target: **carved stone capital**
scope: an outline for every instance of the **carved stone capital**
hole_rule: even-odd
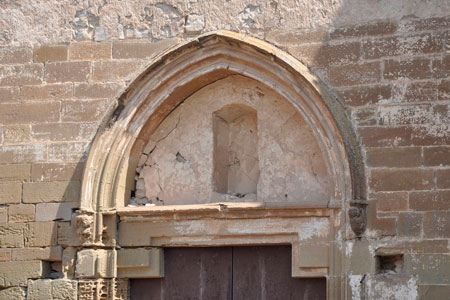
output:
[[[94,241],[94,234],[95,230],[94,225],[94,213],[85,211],[77,211],[75,216],[74,219],[77,235],[82,244],[91,243],[95,242]]]

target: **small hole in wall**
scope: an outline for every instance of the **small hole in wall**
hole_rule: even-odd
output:
[[[402,272],[404,263],[403,254],[399,254],[395,255],[382,255],[376,256],[377,266],[377,273],[380,274],[397,274]]]

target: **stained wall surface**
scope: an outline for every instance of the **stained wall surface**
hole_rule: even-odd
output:
[[[247,201],[270,202],[296,202],[302,204],[315,204],[319,206],[327,206],[329,195],[327,180],[327,172],[319,146],[311,129],[297,111],[282,97],[263,85],[243,76],[231,76],[205,87],[191,96],[173,111],[160,125],[151,137],[140,160],[143,165],[139,166],[137,188],[141,188],[147,199],[157,204],[188,204],[230,201],[243,202]],[[247,115],[252,108],[257,114],[257,118],[246,122],[241,121],[237,127],[226,133],[229,137],[231,156],[219,167],[224,168],[231,164],[230,171],[227,175],[230,188],[225,191],[217,191],[213,177],[214,167],[219,163],[214,146],[214,135],[219,134],[213,123],[215,114],[232,121],[242,114]],[[232,170],[243,167],[242,175]]]
[[[115,289],[111,283],[89,280],[78,280],[73,273],[77,249],[65,246],[64,234],[79,199],[81,176],[91,142],[108,108],[114,104],[116,98],[158,53],[185,40],[214,29],[228,29],[260,38],[286,51],[309,67],[327,86],[345,108],[357,133],[364,156],[368,190],[367,229],[361,238],[342,241],[342,249],[347,255],[344,274],[348,295],[354,299],[443,299],[450,293],[450,58],[449,52],[450,7],[449,1],[364,1],[348,0],[326,1],[99,1],[2,1],[0,8],[0,299],[55,299],[91,299],[92,291]],[[403,254],[403,268],[397,273],[389,271],[380,274],[376,256]]]

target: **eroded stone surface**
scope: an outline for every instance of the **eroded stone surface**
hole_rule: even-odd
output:
[[[383,1],[375,2],[367,0],[307,1],[230,1],[226,0],[214,1],[184,1],[176,0],[122,1],[118,0],[106,1],[64,1],[48,0],[43,2],[24,5],[4,3],[0,12],[0,44],[13,43],[17,44],[34,43],[61,43],[73,40],[94,40],[134,38],[144,38],[156,40],[182,35],[184,25],[191,14],[204,15],[204,30],[229,29],[263,36],[265,31],[275,30],[329,27],[363,23],[381,19],[399,19],[403,16],[414,15],[419,17],[444,16],[449,8],[448,0],[436,0],[432,6],[422,1]],[[186,26],[193,24],[188,20]]]
[[[287,101],[263,85],[243,76],[230,76],[200,90],[190,97],[164,120],[151,137],[141,157],[136,186],[136,198],[146,198],[154,204],[186,204],[231,201],[291,202],[325,204],[329,201],[327,171],[318,145],[311,129]],[[214,165],[214,136],[213,115],[230,105],[234,105],[230,112],[221,114],[221,118],[233,117],[233,110],[238,111],[244,107],[255,111],[257,115],[252,122],[257,124],[251,125],[240,122],[228,132],[230,153],[228,164],[216,162],[216,168],[230,168],[228,175],[228,192],[214,187],[213,171]],[[242,132],[256,130],[258,135],[253,138],[251,133],[242,135]],[[254,191],[250,185],[253,180],[256,186]]]

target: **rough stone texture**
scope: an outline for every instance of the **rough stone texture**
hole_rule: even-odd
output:
[[[13,288],[9,288],[1,290],[0,291],[0,299],[9,300],[25,300],[25,296],[26,294],[24,288],[18,287],[11,287]]]
[[[426,1],[371,1],[365,0],[307,1],[118,1],[64,1],[48,0],[37,2],[3,1],[0,7],[0,253],[2,280],[15,287],[0,290],[0,299],[25,299],[27,279],[40,278],[43,264],[34,260],[59,260],[54,251],[56,228],[59,242],[64,245],[81,245],[75,230],[68,221],[72,206],[78,201],[84,161],[94,134],[114,100],[156,55],[179,42],[214,29],[227,29],[261,38],[287,51],[305,64],[318,76],[345,107],[361,143],[368,180],[367,228],[360,240],[347,239],[337,246],[345,249],[349,291],[354,299],[415,299],[419,297],[439,299],[448,294],[449,218],[450,164],[449,160],[450,130],[450,68],[448,32],[450,3],[446,0]],[[404,275],[375,275],[374,252],[385,248],[405,254]],[[91,299],[103,293],[106,299],[115,288],[105,281],[81,281],[79,299]],[[182,174],[190,157],[181,151],[168,154],[168,173]],[[73,276],[74,248],[68,248],[64,266],[68,277]],[[258,197],[263,196],[265,176],[262,169]],[[136,196],[143,196],[144,182],[138,180]],[[302,147],[292,144],[293,156]],[[275,186],[270,193],[284,196]],[[207,118],[198,112],[194,121]],[[32,205],[38,210],[33,222]],[[291,167],[291,158],[284,162]],[[210,169],[203,176],[212,176]],[[259,154],[260,164],[265,159]],[[258,115],[258,125],[263,119]],[[212,135],[207,140],[212,145]]]
[[[61,280],[39,280],[31,281],[31,279],[28,283],[27,295],[27,299],[40,300],[77,300],[77,281]]]
[[[56,245],[57,235],[57,227],[55,222],[36,222],[32,223],[29,223],[27,228],[25,232],[25,244],[30,247],[39,247],[52,246]]]
[[[44,264],[40,261],[16,261],[14,262],[0,262],[0,287],[21,286],[26,286],[28,279],[35,279],[45,275],[46,271]]]
[[[10,205],[8,209],[8,221],[11,223],[32,222],[35,220],[35,206],[31,204],[20,204],[18,205]]]

